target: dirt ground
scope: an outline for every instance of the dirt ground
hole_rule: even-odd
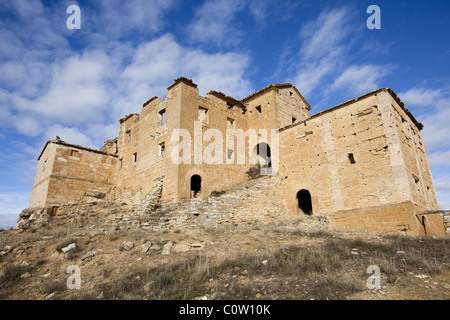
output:
[[[320,231],[305,231],[300,228],[280,224],[275,226],[253,224],[244,226],[228,225],[205,229],[188,229],[157,232],[141,228],[104,232],[90,228],[88,223],[84,228],[55,227],[45,230],[18,231],[12,230],[0,232],[0,298],[4,300],[51,300],[105,299],[136,300],[150,299],[257,300],[328,300],[446,300],[450,298],[449,238],[430,238],[380,234]],[[76,247],[64,253],[62,249],[74,242]],[[79,279],[80,289],[72,289]],[[369,265],[375,268],[368,272]]]

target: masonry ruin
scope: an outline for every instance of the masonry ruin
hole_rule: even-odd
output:
[[[154,97],[144,103],[141,112],[130,114],[121,119],[118,137],[107,141],[101,149],[97,150],[71,144],[58,139],[48,141],[40,154],[36,177],[30,200],[30,209],[96,201],[115,201],[134,205],[151,215],[153,208],[164,207],[188,199],[204,198],[232,187],[249,179],[248,171],[254,166],[252,156],[277,179],[267,197],[284,207],[279,217],[300,215],[326,217],[335,230],[363,230],[379,232],[404,232],[417,235],[444,235],[445,230],[424,146],[420,133],[423,125],[417,121],[391,89],[383,88],[310,116],[310,107],[296,87],[288,83],[270,85],[241,100],[237,100],[218,91],[209,91],[205,97],[200,96],[196,85],[192,80],[181,77],[168,87],[166,99]],[[208,143],[198,146],[195,142],[189,145],[188,163],[175,163],[171,155],[181,142],[173,138],[174,131],[184,129],[192,137],[206,134],[209,129],[214,129],[227,138],[220,142],[222,152],[218,155],[222,164],[195,161],[195,155],[211,147]],[[244,161],[238,161],[238,140],[235,133],[240,131],[253,130],[259,134],[256,141],[246,135]],[[252,204],[256,215],[265,208]],[[268,131],[277,132],[276,142],[273,135],[263,133]],[[278,157],[276,166],[272,163],[275,153]]]

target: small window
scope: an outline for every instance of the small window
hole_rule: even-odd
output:
[[[199,121],[203,124],[207,124],[208,122],[208,109],[204,108],[199,106],[198,111],[198,121]]]
[[[235,129],[235,120],[230,118],[227,118],[227,129]]]
[[[289,93],[291,97],[293,94],[293,92],[291,91]]]
[[[132,162],[135,163],[137,162],[137,153],[134,153],[132,158]]]
[[[160,115],[158,116],[160,125],[163,125],[166,121],[166,109],[163,109],[157,113]]]
[[[78,157],[79,153],[77,150],[71,150],[71,156],[74,157]]]
[[[413,177],[414,181],[416,184],[420,182],[419,176],[418,178],[417,176],[413,174]]]
[[[123,165],[123,159],[119,159],[119,169],[122,169]]]
[[[164,142],[160,144],[159,145],[159,154],[160,156],[164,155],[165,151],[165,142]]]
[[[233,158],[234,150],[230,149],[227,149],[227,160],[233,160]]]
[[[354,157],[353,153],[349,153],[348,156],[348,158],[351,164],[355,164],[356,163]]]
[[[227,108],[230,109],[234,107],[234,104],[232,104],[229,102],[227,102]]]
[[[297,119],[293,117],[291,118],[292,124],[296,122]]]
[[[262,110],[261,106],[258,106],[255,108],[258,113],[260,118],[262,118]]]
[[[127,138],[129,143],[130,141],[131,143],[131,133],[129,133]]]

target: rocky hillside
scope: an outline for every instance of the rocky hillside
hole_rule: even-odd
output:
[[[319,217],[285,217],[282,205],[273,200],[277,188],[270,187],[277,182],[276,177],[263,177],[240,184],[225,192],[218,192],[208,198],[188,200],[162,208],[142,206],[133,207],[122,203],[97,202],[88,204],[24,210],[20,218],[17,230],[0,231],[0,299],[281,299],[450,299],[449,242],[449,238],[426,238],[378,234],[330,232],[326,219]],[[368,267],[374,265],[380,268],[380,287],[367,288]]]

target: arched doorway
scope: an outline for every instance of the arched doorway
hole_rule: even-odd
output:
[[[201,191],[201,186],[202,180],[200,176],[198,175],[193,175],[190,180],[190,190],[191,198],[197,198]]]
[[[261,142],[254,147],[252,154],[252,161],[256,161],[255,165],[256,164],[259,164],[261,168],[261,174],[271,174],[272,169],[271,158],[271,151],[270,147],[267,143],[263,142]]]
[[[301,213],[308,215],[312,215],[313,214],[312,207],[312,203],[310,191],[303,189],[299,191],[298,191],[296,196],[298,209],[298,212]]]

